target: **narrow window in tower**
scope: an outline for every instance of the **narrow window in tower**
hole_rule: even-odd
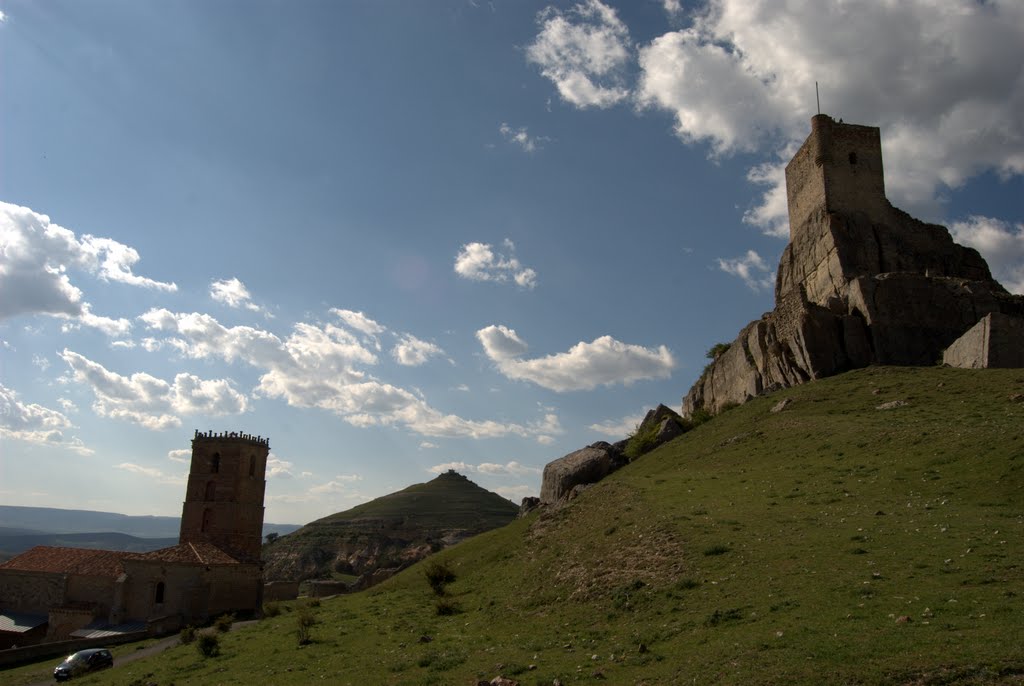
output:
[[[856,165],[857,163],[857,156],[856,152],[850,152],[848,156],[849,163],[852,165]]]
[[[212,510],[208,508],[203,510],[203,514],[201,528],[201,532],[207,532],[210,530],[212,522]]]
[[[255,474],[256,460],[255,456],[251,456],[249,463],[249,476],[254,478]]]
[[[164,582],[157,582],[155,593],[155,604],[161,604],[164,602],[165,586]]]
[[[219,473],[220,461],[220,457],[219,453],[214,453],[211,458],[210,469],[211,473]]]
[[[215,482],[211,481],[206,484],[205,499],[207,501],[214,501],[216,488]]]

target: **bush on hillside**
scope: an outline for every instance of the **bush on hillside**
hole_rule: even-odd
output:
[[[214,626],[218,632],[223,633],[229,632],[235,619],[233,614],[227,613],[229,614],[224,614],[216,618],[214,622]]]
[[[180,642],[183,644],[190,644],[196,640],[196,628],[192,625],[187,625],[180,630]]]
[[[431,588],[436,595],[440,596],[444,596],[446,592],[446,586],[455,581],[456,576],[446,562],[432,562],[427,565],[424,573]]]
[[[636,426],[632,434],[630,434],[624,453],[630,460],[634,460],[654,448],[660,425],[652,422],[645,430],[640,423]]]
[[[214,657],[220,654],[220,640],[218,635],[213,633],[202,633],[197,638],[196,645],[199,653],[204,657]]]
[[[296,613],[297,631],[297,637],[298,645],[303,646],[312,643],[312,638],[311,629],[317,622],[316,618],[311,607],[307,605],[305,605],[298,608]]]

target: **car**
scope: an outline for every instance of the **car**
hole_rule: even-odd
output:
[[[54,677],[56,681],[63,681],[91,672],[113,667],[113,658],[109,650],[104,648],[93,648],[79,651],[70,655],[54,669]]]

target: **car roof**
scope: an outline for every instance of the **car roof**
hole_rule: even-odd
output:
[[[90,648],[88,649],[84,649],[76,652],[75,654],[80,655],[89,655],[97,653],[108,652],[108,649],[104,648]]]

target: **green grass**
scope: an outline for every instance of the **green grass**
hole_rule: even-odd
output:
[[[525,685],[604,681],[616,684],[1016,684],[1024,680],[1024,472],[1024,404],[1008,398],[1024,391],[1024,371],[871,368],[795,388],[750,402],[716,418],[617,472],[556,513],[516,521],[430,558],[449,566],[456,578],[445,590],[459,612],[439,615],[421,563],[370,591],[322,602],[310,645],[296,646],[292,611],[222,636],[221,656],[201,660],[193,647],[178,648],[81,683],[247,684],[256,679],[275,684],[466,684],[504,674]],[[897,398],[909,405],[882,412],[874,407]],[[795,402],[777,415],[768,410],[784,396]]]

